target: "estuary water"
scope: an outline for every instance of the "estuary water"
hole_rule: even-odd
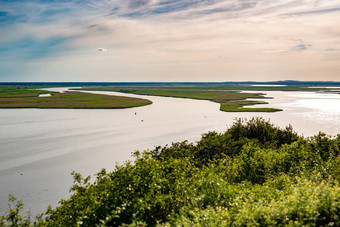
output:
[[[268,105],[259,105],[263,107],[267,106],[284,109],[284,111],[273,113],[231,113],[219,111],[219,104],[210,101],[135,95],[112,92],[90,92],[104,94],[146,98],[152,101],[153,105],[127,109],[0,109],[0,215],[8,208],[8,194],[13,193],[17,198],[21,198],[25,204],[25,209],[30,209],[33,215],[44,211],[48,205],[56,206],[59,200],[69,196],[68,190],[72,183],[71,171],[76,171],[86,176],[95,174],[103,168],[113,170],[116,162],[123,163],[128,160],[132,160],[131,153],[136,150],[151,149],[155,146],[168,144],[185,140],[196,142],[204,132],[213,131],[223,132],[233,123],[234,119],[240,117],[249,119],[255,116],[260,116],[281,127],[291,124],[300,135],[311,136],[321,131],[331,135],[336,135],[340,133],[340,95],[332,94],[305,92],[264,92],[275,99],[267,99]],[[50,91],[64,91],[65,88],[51,88]]]

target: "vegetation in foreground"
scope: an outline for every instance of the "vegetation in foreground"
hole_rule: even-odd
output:
[[[94,88],[83,88],[89,90],[94,90],[113,91],[126,93],[130,93],[142,95],[149,95],[169,97],[187,98],[194,99],[209,100],[215,102],[220,103],[220,110],[228,112],[272,112],[281,111],[281,109],[273,108],[244,108],[244,106],[259,104],[267,104],[267,102],[261,101],[251,101],[246,99],[250,98],[255,99],[265,99],[264,94],[262,93],[242,93],[234,91],[209,90],[203,89],[197,89],[175,88],[160,87],[152,88],[145,88],[141,87],[129,88],[98,87]]]
[[[90,184],[90,177],[83,178],[79,173],[74,173],[74,184],[71,189],[72,193],[69,199],[60,201],[60,206],[54,209],[49,207],[44,214],[37,217],[31,225],[38,226],[288,226],[340,226],[340,135],[334,138],[321,133],[310,138],[299,137],[293,130],[291,126],[281,129],[260,118],[255,118],[248,121],[239,119],[224,133],[210,132],[206,134],[196,143],[181,142],[147,151],[134,153],[135,161],[116,166],[116,170],[109,173],[104,170],[97,174],[94,182]],[[22,203],[11,196],[10,201],[15,204],[0,221],[0,225],[29,226],[30,220],[20,215]]]
[[[118,96],[113,96],[94,94],[85,93],[79,92],[69,92],[61,93],[51,92],[39,90],[32,90],[25,87],[0,87],[0,108],[102,108],[125,108],[141,106],[151,104],[152,102],[148,100],[144,99],[126,97]],[[44,97],[39,97],[40,94],[45,94],[48,93],[52,96]]]

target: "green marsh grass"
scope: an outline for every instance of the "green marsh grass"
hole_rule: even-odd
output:
[[[13,87],[7,87],[5,88],[0,88],[0,108],[76,108],[87,109],[96,108],[103,109],[126,108],[142,106],[147,105],[153,103],[146,99],[133,98],[127,97],[85,93],[81,92],[70,92],[60,93],[45,91],[40,90],[20,89]],[[48,93],[52,96],[44,97],[39,97],[39,94],[45,94]]]
[[[98,87],[95,88],[84,88],[87,90],[92,90],[113,91],[126,93],[130,93],[142,95],[147,95],[169,97],[185,98],[205,100],[209,100],[215,102],[220,103],[220,110],[228,112],[274,112],[281,111],[281,109],[271,108],[244,108],[244,106],[248,106],[258,104],[266,104],[266,102],[245,100],[249,98],[256,99],[267,99],[263,93],[246,93],[235,91],[208,90],[187,89],[183,88],[180,89],[176,88],[167,88],[163,87],[159,88],[146,88],[142,87],[126,88],[118,88]]]

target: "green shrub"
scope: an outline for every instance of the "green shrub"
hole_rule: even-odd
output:
[[[262,119],[252,119],[248,121],[239,120],[224,133],[210,132],[203,135],[201,140],[194,144],[186,141],[144,152],[135,152],[133,162],[129,161],[109,173],[103,170],[96,175],[94,181],[90,181],[90,177],[83,178],[79,173],[73,173],[74,181],[69,199],[60,201],[60,205],[54,209],[50,208],[31,222],[29,216],[24,218],[20,215],[23,205],[12,196],[9,201],[16,203],[0,220],[0,226],[30,226],[147,226],[263,226],[340,226],[340,220],[340,166],[339,145],[340,137],[330,137],[321,133],[308,139],[300,137],[289,127],[282,129],[276,127]]]

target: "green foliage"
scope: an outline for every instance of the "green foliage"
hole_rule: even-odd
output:
[[[262,144],[266,146],[272,146],[276,148],[280,147],[283,144],[289,144],[295,141],[299,138],[296,132],[294,132],[291,125],[287,126],[284,130],[277,127],[262,118],[252,118],[251,120],[247,121],[243,119],[237,119],[233,126],[226,133],[230,133],[234,140],[239,140],[243,138],[246,138],[258,140]]]
[[[60,205],[54,209],[50,208],[31,224],[38,226],[190,226],[340,226],[340,188],[339,183],[340,175],[339,136],[334,138],[321,133],[311,138],[300,137],[289,127],[281,129],[260,118],[255,118],[248,121],[239,119],[224,133],[210,132],[203,135],[201,140],[194,144],[186,141],[163,147],[156,147],[154,150],[134,153],[135,161],[116,166],[115,171],[107,173],[104,169],[96,175],[94,181],[90,181],[90,177],[83,178],[79,173],[73,173],[74,181],[69,199],[60,201]],[[2,225],[16,223],[29,225],[29,219],[22,218],[19,214],[22,204],[18,203],[17,207],[8,212],[1,220]]]
[[[10,202],[9,206],[10,206],[9,210],[7,210],[5,215],[0,218],[0,226],[10,226],[23,227],[30,226],[30,214],[28,210],[27,213],[26,217],[24,217],[19,213],[22,211],[23,207],[23,203],[21,200],[17,200],[11,193],[9,196],[9,202]]]

